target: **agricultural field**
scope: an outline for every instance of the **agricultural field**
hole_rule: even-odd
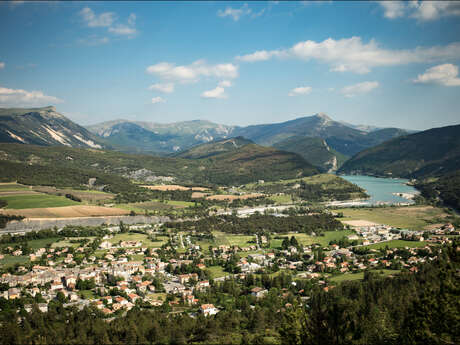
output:
[[[33,190],[38,192],[55,195],[62,195],[71,194],[81,199],[85,203],[95,204],[97,203],[110,202],[114,198],[114,194],[101,191],[93,190],[88,190],[66,189],[58,189],[54,187],[46,186],[34,186]]]
[[[344,217],[339,219],[340,221],[357,220],[364,220],[380,224],[384,224],[400,228],[415,230],[421,230],[433,223],[440,223],[447,215],[442,209],[430,206],[408,206],[404,207],[386,207],[364,208],[344,208],[337,211],[343,213]]]
[[[1,199],[7,201],[8,205],[4,209],[26,209],[37,208],[60,207],[67,206],[78,205],[79,203],[64,197],[60,196],[51,195],[43,194],[19,194],[17,195],[4,195],[0,196]]]
[[[98,206],[81,205],[73,202],[78,205],[72,206],[52,207],[36,208],[0,210],[0,213],[14,215],[19,215],[28,218],[56,218],[79,217],[104,216],[116,216],[129,214],[129,211],[123,209]]]
[[[17,264],[23,265],[29,262],[29,257],[27,256],[20,256],[4,255],[4,259],[1,259],[0,262],[0,266],[7,268],[7,267],[11,267]]]
[[[157,240],[158,239],[162,241],[153,241],[149,240],[147,235],[143,234],[135,233],[130,233],[123,233],[115,235],[115,236],[107,241],[111,242],[112,244],[116,244],[122,241],[138,241],[142,242],[143,246],[154,248],[158,248],[160,247],[167,242],[168,238],[164,236],[157,236]]]
[[[317,243],[324,247],[329,245],[329,242],[333,240],[339,240],[346,236],[353,234],[354,232],[350,230],[343,230],[339,231],[330,231],[324,232],[324,236],[312,236],[307,234],[301,233],[291,233],[283,234],[282,237],[286,237],[291,238],[291,236],[294,236],[300,244],[305,246]],[[270,242],[270,248],[281,248],[282,243],[284,239],[276,239],[272,238]]]
[[[6,192],[25,191],[31,190],[31,187],[15,183],[0,183],[0,194]]]
[[[389,241],[378,243],[373,244],[365,246],[366,248],[373,249],[379,249],[386,248],[388,245],[388,248],[402,248],[407,247],[412,248],[423,247],[427,245],[427,243],[422,241],[413,241],[395,240],[391,240],[393,241]]]
[[[194,202],[183,201],[167,200],[163,201],[157,200],[150,201],[133,203],[117,204],[116,206],[129,211],[133,211],[137,213],[143,213],[146,211],[169,211],[187,208],[195,205]]]
[[[331,282],[338,283],[345,281],[361,280],[364,279],[364,272],[360,272],[358,273],[347,273],[334,276],[330,277],[329,279]],[[385,276],[395,275],[401,272],[399,271],[401,270],[395,270],[384,269],[380,270],[373,270],[371,271],[380,275],[378,276],[387,277]]]

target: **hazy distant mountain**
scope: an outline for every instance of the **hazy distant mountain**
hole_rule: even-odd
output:
[[[78,125],[67,118],[63,115],[57,112],[55,108],[50,106],[41,108],[0,108],[0,142],[7,143],[13,143],[32,144],[49,146],[50,145],[63,145],[72,147],[91,148],[101,148],[105,146],[98,138],[83,127]]]
[[[351,126],[333,120],[323,112],[315,115],[279,123],[255,125],[244,127],[222,125],[200,120],[165,124],[121,120],[111,121],[87,127],[92,132],[104,138],[109,143],[118,149],[130,152],[154,152],[164,154],[184,151],[196,145],[221,139],[241,136],[261,145],[272,146],[289,138],[298,136],[319,138],[324,139],[330,148],[346,156],[351,156],[364,149],[373,146],[402,134],[408,134],[404,130],[394,129],[382,129],[369,132],[350,127]]]
[[[460,125],[432,129],[396,138],[365,150],[359,153],[346,162],[338,172],[345,173],[358,173],[384,176],[415,177],[421,177],[441,175],[460,169]]]
[[[235,127],[212,123],[211,121],[197,120],[164,124],[148,122],[121,120],[114,120],[86,127],[89,131],[102,137],[113,146],[121,150],[129,152],[138,152],[168,154],[174,152],[182,151],[199,144],[209,142],[218,139],[229,137]]]

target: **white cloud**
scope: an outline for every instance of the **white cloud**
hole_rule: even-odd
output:
[[[170,93],[174,92],[174,84],[172,83],[165,83],[163,84],[159,83],[155,83],[157,84],[152,84],[149,88],[149,90],[153,90],[158,91],[165,93]]]
[[[291,90],[288,94],[290,96],[304,95],[308,95],[312,91],[312,87],[308,86],[303,86],[305,87],[298,87]]]
[[[222,80],[224,81],[219,82],[218,86],[225,87],[231,87],[233,85],[231,81],[227,80]]]
[[[227,98],[227,95],[225,94],[225,90],[223,87],[219,86],[218,85],[215,89],[209,90],[202,93],[201,96],[203,98],[209,98],[220,99]]]
[[[164,80],[177,81],[181,83],[186,83],[197,82],[202,77],[226,78],[231,79],[238,77],[238,66],[230,63],[225,64],[209,65],[203,60],[198,60],[189,65],[185,65],[177,66],[173,63],[163,62],[147,67],[146,72],[156,76]]]
[[[64,101],[56,97],[46,95],[41,91],[28,91],[20,89],[13,89],[5,88],[0,86],[0,105],[9,107],[14,106],[24,107],[31,106],[42,106],[46,105],[62,103]]]
[[[329,38],[321,42],[317,42],[309,40],[300,42],[290,48],[267,51],[263,50],[254,52],[254,53],[237,57],[238,60],[249,62],[263,61],[274,57],[281,58],[293,58],[307,61],[313,59],[329,64],[331,67],[331,71],[342,72],[349,71],[362,74],[370,72],[373,67],[402,65],[412,63],[420,63],[435,62],[460,58],[460,42],[456,42],[445,46],[419,47],[414,49],[398,50],[392,50],[381,48],[375,40],[371,40],[367,43],[362,42],[361,37],[354,37],[336,40]]]
[[[5,63],[4,62],[0,62],[0,69],[3,69],[5,67]]]
[[[164,100],[163,98],[158,96],[159,97],[154,97],[151,99],[151,103],[154,104],[159,103],[163,103],[165,102],[165,98]]]
[[[82,18],[88,27],[109,27],[115,22],[116,18],[116,14],[112,12],[105,12],[98,15],[95,14],[93,10],[88,7],[84,7],[79,13]]]
[[[132,37],[138,33],[135,27],[136,23],[136,15],[133,13],[130,14],[127,20],[127,24],[117,23],[118,19],[117,15],[113,12],[106,12],[96,15],[92,9],[88,7],[84,7],[79,13],[83,20],[87,26],[92,28],[99,27],[106,27],[108,31],[113,34],[118,35]]]
[[[379,4],[383,7],[384,11],[384,15],[386,18],[393,19],[404,16],[405,14],[406,4],[402,1],[379,1]]]
[[[437,84],[445,86],[460,86],[460,78],[458,78],[458,66],[451,64],[442,64],[430,68],[425,71],[425,73],[418,75],[417,79],[412,80],[414,83],[418,83]]]
[[[128,36],[132,36],[136,34],[137,32],[138,31],[134,28],[127,25],[122,24],[118,24],[112,27],[109,27],[108,31],[111,33],[119,35]]]
[[[416,1],[380,1],[379,4],[384,8],[384,15],[386,18],[393,19],[406,16],[422,21],[429,21],[438,19],[442,17],[453,16],[460,16],[460,2],[456,1]]]
[[[379,86],[379,83],[376,81],[367,81],[360,83],[356,84],[347,86],[343,88],[342,88],[340,92],[347,97],[353,97],[359,94],[362,94],[367,93],[371,91]]]
[[[137,31],[135,27],[136,23],[136,16],[133,12],[128,16],[127,24],[117,24],[108,28],[108,31],[114,34],[126,36],[133,36],[137,34]]]
[[[246,3],[240,8],[236,8],[228,7],[224,10],[226,11],[218,10],[216,14],[220,17],[231,17],[234,21],[238,21],[241,17],[248,15],[252,12],[251,10]]]

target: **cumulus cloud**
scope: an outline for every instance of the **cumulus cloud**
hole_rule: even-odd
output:
[[[0,62],[0,69],[3,69],[5,67],[5,63],[4,62]]]
[[[153,104],[160,103],[164,103],[165,101],[166,100],[161,97],[159,95],[158,97],[154,97],[151,99],[151,103]]]
[[[290,96],[304,95],[308,95],[312,91],[312,87],[308,86],[303,86],[305,87],[298,87],[291,90],[288,94]]]
[[[226,78],[231,79],[238,77],[238,66],[231,63],[223,64],[209,65],[203,60],[198,60],[189,65],[184,65],[176,66],[175,64],[167,62],[163,62],[147,67],[146,72],[156,76],[164,80],[176,81],[182,83],[188,83],[197,82],[202,77]]]
[[[133,12],[128,16],[127,24],[117,24],[108,28],[108,31],[115,34],[125,36],[133,36],[137,34],[137,31],[135,27],[136,23],[136,16]]]
[[[342,88],[340,92],[347,97],[353,97],[359,94],[362,94],[367,93],[371,91],[379,86],[379,83],[376,81],[367,81],[360,83],[356,84],[347,86],[343,88]]]
[[[422,21],[429,21],[438,19],[442,17],[453,16],[460,16],[460,3],[457,1],[380,1],[379,3],[382,7],[384,11],[384,15],[386,18],[393,19],[406,16]]]
[[[403,1],[379,1],[379,4],[383,7],[384,11],[384,15],[386,18],[393,19],[404,16],[405,15],[406,5]]]
[[[417,83],[436,84],[446,86],[460,86],[460,78],[458,78],[458,66],[451,64],[442,64],[430,68],[425,71],[425,73],[419,75],[413,82]]]
[[[96,15],[92,9],[88,7],[84,7],[79,13],[85,23],[89,27],[109,27],[115,22],[116,18],[116,14],[113,12],[106,12]]]
[[[159,83],[155,83],[157,84],[152,84],[149,88],[149,90],[153,90],[165,93],[170,93],[174,92],[174,84],[172,83],[165,83],[163,84]]]
[[[207,98],[220,99],[227,98],[227,95],[225,94],[225,90],[223,87],[219,86],[218,85],[215,89],[209,90],[202,93],[201,96],[203,98]]]
[[[64,101],[56,97],[46,95],[41,91],[28,91],[20,89],[13,89],[5,88],[0,86],[0,105],[9,107],[14,106],[24,107],[31,106],[43,106],[45,105],[62,103]]]
[[[231,81],[227,80],[222,80],[224,81],[219,82],[218,86],[225,87],[231,87],[233,85]]]
[[[113,12],[104,12],[98,15],[89,7],[84,7],[79,13],[84,22],[87,26],[91,28],[100,27],[106,27],[108,32],[117,35],[133,37],[138,33],[135,27],[136,23],[136,16],[133,12],[129,16],[126,24],[118,23],[118,16]]]
[[[241,17],[251,14],[251,10],[246,3],[240,8],[236,8],[228,7],[223,11],[219,9],[216,14],[220,17],[231,17],[234,21],[238,21]]]
[[[293,58],[307,61],[312,59],[326,63],[330,65],[331,71],[342,72],[349,71],[361,74],[368,73],[372,68],[382,66],[392,66],[413,63],[417,63],[436,62],[451,59],[460,59],[460,42],[455,42],[444,46],[422,47],[418,47],[414,49],[398,50],[391,50],[382,48],[375,40],[371,40],[367,43],[363,42],[361,37],[354,37],[341,39],[337,40],[329,38],[321,42],[317,42],[310,40],[300,42],[287,49],[281,49],[268,51],[264,50],[237,57],[238,60],[249,62],[263,61],[273,58]]]

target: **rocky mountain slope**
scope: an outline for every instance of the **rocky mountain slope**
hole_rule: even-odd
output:
[[[0,142],[7,143],[16,143],[42,145],[63,145],[71,147],[92,148],[100,149],[105,146],[96,136],[83,127],[75,123],[56,111],[55,107],[45,107],[43,108],[31,108],[27,109],[13,108],[0,108]]]

